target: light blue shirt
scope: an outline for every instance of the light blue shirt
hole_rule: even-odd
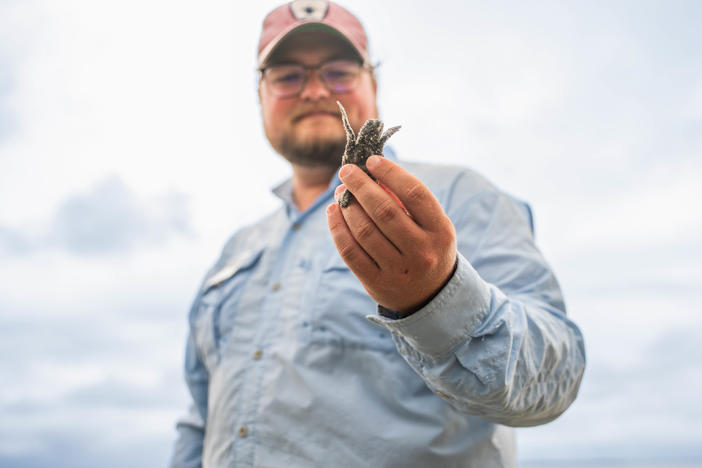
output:
[[[173,467],[260,467],[271,468],[324,467],[515,467],[515,445],[512,427],[543,424],[559,416],[575,399],[585,366],[584,340],[577,326],[566,317],[563,299],[556,279],[534,242],[530,207],[501,192],[482,177],[465,168],[405,163],[401,164],[432,189],[457,230],[458,266],[448,283],[430,303],[405,319],[393,320],[377,314],[377,306],[338,255],[327,226],[325,210],[339,181],[337,176],[326,191],[302,214],[294,207],[290,180],[273,190],[284,202],[281,208],[254,225],[240,230],[228,241],[219,260],[207,274],[192,306],[185,364],[186,380],[193,400],[189,413],[178,422],[179,435],[172,462]]]

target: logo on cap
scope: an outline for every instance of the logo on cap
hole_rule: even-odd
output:
[[[328,8],[328,1],[324,0],[296,0],[290,3],[290,8],[292,13],[295,18],[302,21],[307,20],[314,20],[318,21],[323,19],[326,16]]]

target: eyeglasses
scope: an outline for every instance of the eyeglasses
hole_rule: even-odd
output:
[[[330,61],[314,66],[306,66],[298,64],[285,64],[268,66],[260,69],[262,79],[266,80],[275,96],[280,97],[291,97],[299,95],[304,88],[312,71],[318,71],[318,76],[328,91],[335,93],[347,93],[351,91],[358,85],[360,73],[364,69],[372,69],[371,65],[366,65],[350,60],[339,59]]]

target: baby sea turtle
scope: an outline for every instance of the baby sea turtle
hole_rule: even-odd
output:
[[[341,111],[342,120],[345,130],[347,139],[344,153],[342,157],[342,165],[351,163],[357,165],[374,180],[376,180],[369,172],[366,167],[366,160],[372,155],[382,155],[382,150],[387,139],[401,128],[400,126],[390,128],[383,133],[384,123],[377,119],[370,119],[366,121],[360,129],[357,137],[351,127],[345,110],[341,103],[336,101]],[[354,196],[346,189],[338,200],[341,207],[347,207]]]

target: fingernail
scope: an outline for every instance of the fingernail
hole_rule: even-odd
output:
[[[369,169],[372,169],[376,167],[380,164],[380,156],[375,155],[371,155],[367,160],[366,165]]]
[[[339,175],[342,179],[347,176],[350,175],[353,170],[353,165],[351,164],[347,164],[343,166],[339,172]]]

